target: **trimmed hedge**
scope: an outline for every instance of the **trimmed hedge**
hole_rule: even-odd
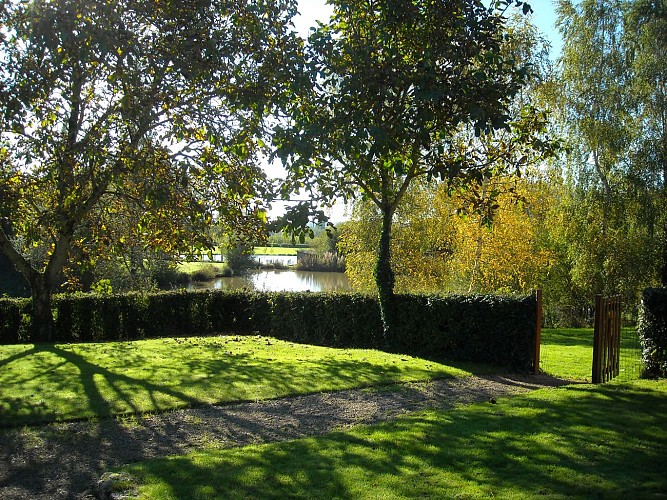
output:
[[[638,330],[642,347],[642,355],[645,368],[645,374],[648,376],[667,377],[667,288],[651,288],[643,291],[640,309]]]
[[[32,304],[30,299],[23,298],[19,299],[0,298],[0,344],[11,344],[26,343],[30,342]]]
[[[283,340],[333,347],[381,348],[382,330],[377,299],[369,295],[326,293],[277,293],[204,291],[192,292],[178,291],[146,295],[130,293],[121,295],[101,296],[92,295],[56,296],[53,302],[55,323],[54,338],[60,342],[82,342],[220,333],[249,334],[260,332]],[[389,351],[440,360],[444,359],[491,363],[519,370],[532,369],[535,344],[536,300],[532,297],[409,295],[397,295],[395,300],[398,322],[386,344]],[[30,339],[30,300],[0,299],[0,343],[28,343]]]

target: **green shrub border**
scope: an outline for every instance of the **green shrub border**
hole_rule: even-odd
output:
[[[55,323],[54,340],[60,342],[83,342],[214,334],[263,334],[290,341],[331,347],[381,348],[382,329],[377,298],[368,295],[332,293],[269,293],[242,291],[173,291],[154,294],[90,295],[56,296],[53,302]],[[532,370],[536,336],[536,301],[534,297],[430,295],[396,295],[395,302],[398,321],[385,347],[394,352],[438,360],[452,360],[491,363],[522,371]],[[30,299],[0,299],[0,344],[31,343]]]
[[[638,331],[642,348],[642,356],[645,368],[645,375],[651,377],[667,377],[667,288],[650,288],[643,291],[639,314]]]

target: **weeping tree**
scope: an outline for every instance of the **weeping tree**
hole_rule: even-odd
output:
[[[312,82],[308,92],[300,93],[291,105],[288,124],[277,129],[274,138],[277,153],[288,170],[288,181],[283,185],[286,197],[293,191],[310,193],[311,199],[325,205],[338,197],[345,199],[360,197],[370,200],[381,213],[381,227],[374,274],[380,302],[385,342],[395,321],[393,306],[395,277],[391,264],[392,220],[410,185],[419,178],[438,179],[454,183],[459,187],[481,182],[493,175],[498,162],[471,151],[462,131],[467,129],[473,137],[513,128],[508,106],[530,78],[530,68],[520,63],[517,55],[503,49],[511,36],[506,29],[509,13],[519,7],[524,15],[531,10],[527,3],[510,0],[483,2],[479,0],[333,0],[334,13],[330,21],[314,30],[307,46],[308,69]],[[521,166],[520,146],[535,137],[530,130],[538,121],[527,115],[525,120],[516,121],[511,148],[500,153],[516,155],[514,166]],[[289,214],[289,222],[294,226],[304,222],[307,210],[300,206]]]
[[[294,0],[259,0],[252,2],[208,0],[146,2],[137,0],[35,0],[3,3],[0,12],[0,250],[25,277],[31,286],[37,339],[49,340],[52,326],[51,294],[62,285],[67,268],[76,260],[91,260],[104,248],[143,246],[174,252],[209,245],[205,230],[214,218],[238,231],[260,228],[264,211],[257,203],[257,187],[263,175],[254,162],[265,115],[280,104],[298,82],[293,70],[299,59],[302,42],[291,32],[291,19],[296,13]]]

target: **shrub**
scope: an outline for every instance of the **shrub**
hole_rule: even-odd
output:
[[[210,264],[206,265],[203,265],[198,269],[192,272],[188,277],[187,273],[183,273],[192,281],[198,282],[205,281],[210,281],[216,278],[218,274],[218,269],[214,266]],[[225,268],[225,272],[226,270],[229,268]],[[231,276],[231,270],[230,273]]]
[[[11,344],[26,343],[30,342],[31,320],[31,300],[24,298],[17,299],[13,298],[0,298],[0,344]]]
[[[644,290],[640,307],[638,331],[642,347],[642,356],[647,376],[656,376],[663,377],[667,376],[667,288],[654,288]]]
[[[230,246],[227,250],[225,260],[229,269],[230,269],[234,275],[240,275],[246,273],[251,269],[256,267],[257,265],[252,252],[252,249],[245,245],[239,244],[234,246]]]

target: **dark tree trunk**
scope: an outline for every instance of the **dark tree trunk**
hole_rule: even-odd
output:
[[[396,315],[394,304],[394,292],[395,276],[391,264],[391,250],[390,246],[391,238],[391,225],[393,213],[390,209],[386,207],[382,209],[382,227],[379,245],[378,255],[374,275],[378,291],[381,318],[383,329],[381,343],[381,348],[388,349],[391,333],[395,324]]]
[[[40,275],[31,281],[33,315],[32,319],[33,337],[33,341],[51,341],[53,338],[53,317],[51,305],[52,293],[51,287],[45,275]]]
[[[663,212],[662,217],[663,217],[662,240],[662,256],[660,268],[660,278],[662,287],[667,288],[667,217],[664,212],[667,211],[667,124],[663,123],[663,128],[662,143],[660,147],[660,158],[662,165],[662,178],[661,201],[661,208]]]
[[[661,271],[661,281],[662,287],[667,288],[667,222],[665,222],[663,229],[662,254]]]

